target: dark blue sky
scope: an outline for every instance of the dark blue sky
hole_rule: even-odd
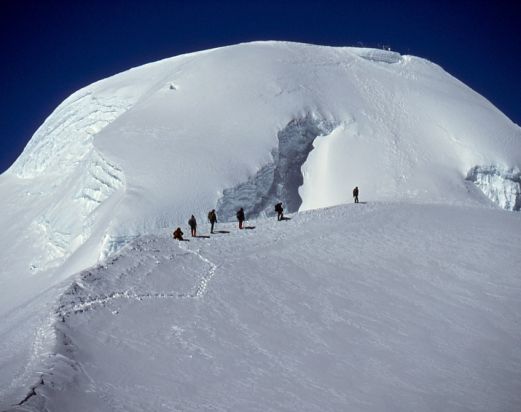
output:
[[[413,54],[433,61],[486,97],[516,123],[521,124],[521,84],[519,60],[521,53],[521,6],[519,1],[420,1],[282,1],[136,1],[107,0],[101,1],[1,0],[0,5],[1,72],[0,173],[8,168],[19,155],[34,132],[56,106],[74,91],[95,81],[132,67],[179,54],[252,40],[286,40],[338,46],[388,46],[403,54]]]

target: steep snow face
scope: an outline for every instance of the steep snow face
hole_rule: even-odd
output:
[[[6,230],[27,232],[26,243],[38,250],[26,268],[32,273],[55,268],[74,254],[76,261],[91,264],[113,252],[138,235],[181,224],[193,213],[201,222],[209,209],[217,207],[221,220],[233,219],[236,208],[243,206],[249,217],[273,213],[273,202],[281,199],[289,212],[328,206],[351,201],[351,188],[359,186],[363,200],[413,199],[422,202],[473,202],[477,197],[469,195],[465,177],[482,165],[500,165],[501,170],[517,170],[521,164],[521,130],[481,97],[429,61],[384,50],[326,47],[280,42],[261,42],[233,46],[175,57],[136,68],[88,86],[64,101],[37,131],[18,160],[2,177],[1,194],[17,199],[15,210],[5,209]],[[515,209],[516,199],[490,195],[499,206]],[[482,177],[474,179],[487,194],[494,192]],[[28,211],[15,227],[10,224],[20,209]]]
[[[112,124],[124,113],[153,90],[162,73],[156,70],[157,64],[151,64],[144,67],[130,70],[108,79],[102,80],[76,92],[59,105],[34,134],[21,156],[15,162],[8,172],[22,178],[27,179],[43,176],[61,176],[71,174],[77,167],[79,162],[93,150],[93,141],[95,136]]]
[[[120,169],[102,157],[97,151],[93,150],[80,161],[80,165],[73,174],[62,182],[63,187],[62,198],[57,199],[50,195],[51,201],[42,208],[41,212],[29,227],[29,231],[35,234],[38,242],[45,253],[37,257],[31,263],[31,270],[36,271],[44,270],[60,264],[91,237],[96,226],[100,206],[105,205],[114,196],[121,194],[121,190],[124,186],[124,177]]]

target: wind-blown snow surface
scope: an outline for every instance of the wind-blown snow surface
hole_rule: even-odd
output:
[[[54,308],[75,273],[97,264],[142,234],[159,234],[184,223],[193,212],[201,222],[209,209],[216,207],[221,221],[232,218],[236,208],[243,205],[249,217],[272,215],[274,200],[282,200],[290,212],[337,205],[350,200],[351,189],[357,184],[361,189],[361,200],[490,207],[518,210],[520,206],[521,129],[484,99],[430,61],[380,50],[324,47],[290,43],[259,42],[184,55],[139,67],[87,86],[64,101],[39,128],[16,163],[0,177],[0,196],[2,200],[0,259],[0,408],[19,402],[39,379],[42,359],[54,350]]]
[[[40,383],[25,404],[25,410],[124,411],[434,411],[518,411],[521,405],[521,254],[521,215],[491,209],[437,205],[381,204],[351,205],[298,214],[288,221],[258,220],[256,230],[238,231],[233,225],[218,226],[232,233],[179,243],[165,236],[142,237],[104,265],[81,273],[61,299],[56,315],[58,343]]]

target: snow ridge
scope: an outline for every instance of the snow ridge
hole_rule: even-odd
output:
[[[42,372],[38,381],[29,391],[26,397],[17,405],[31,410],[45,410],[47,406],[45,402],[46,394],[58,390],[63,390],[80,374],[85,377],[81,363],[75,360],[75,354],[79,349],[68,335],[68,324],[77,324],[79,317],[93,310],[98,310],[109,307],[112,316],[117,316],[120,302],[142,302],[166,299],[202,299],[208,291],[208,285],[216,272],[218,266],[201,253],[200,249],[192,250],[187,244],[172,242],[169,251],[162,250],[160,255],[159,245],[164,245],[164,239],[148,236],[135,241],[103,265],[80,273],[72,284],[62,295],[52,323],[53,334],[45,333],[47,342],[52,335],[53,343],[46,342],[45,347],[54,346],[54,350],[48,355],[44,368],[47,372]],[[180,268],[178,275],[182,286],[179,291],[137,291],[144,282],[154,284],[153,278],[159,276],[163,266],[170,272],[173,268]],[[116,277],[106,278],[106,272],[110,268],[111,273],[119,273]],[[157,285],[160,290],[163,283],[170,280],[166,277]],[[196,268],[192,271],[186,267],[186,263]],[[133,260],[136,253],[140,256],[137,260]]]
[[[167,237],[146,236],[138,239],[105,264],[81,273],[61,299],[55,314],[56,343],[52,355],[17,409],[28,411],[57,410],[98,411],[121,410],[285,410],[334,411],[352,408],[364,411],[430,411],[434,409],[488,411],[496,404],[502,410],[514,410],[519,401],[519,329],[517,256],[514,252],[520,236],[519,221],[515,215],[483,207],[370,203],[344,206],[296,214],[284,223],[274,219],[258,221],[256,231],[241,231],[178,243]],[[489,257],[491,240],[502,246],[493,250],[496,260]],[[214,277],[219,269],[227,276]],[[446,253],[458,247],[459,254]]]
[[[392,64],[398,63],[402,61],[402,57],[400,53],[387,50],[376,49],[364,48],[356,48],[358,49],[353,49],[354,53],[363,58],[369,61],[376,62],[381,62],[385,63]]]

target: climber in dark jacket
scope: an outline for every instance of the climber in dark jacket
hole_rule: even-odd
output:
[[[275,204],[275,210],[277,213],[277,220],[280,221],[283,219],[283,211],[282,202]]]
[[[245,219],[245,217],[244,213],[243,208],[241,208],[237,211],[236,215],[239,222],[239,229],[243,229],[243,223]]]
[[[359,203],[358,197],[359,193],[359,190],[357,186],[353,189],[353,193],[354,203]]]
[[[188,221],[188,225],[190,226],[191,232],[191,236],[194,237],[196,236],[196,231],[197,225],[196,218],[192,214],[191,217]]]
[[[214,231],[214,225],[217,221],[217,217],[216,214],[215,209],[212,209],[208,214],[208,219],[211,225],[211,232],[213,235]]]
[[[173,238],[180,241],[184,240],[183,237],[183,233],[180,227],[178,227],[173,233]]]

